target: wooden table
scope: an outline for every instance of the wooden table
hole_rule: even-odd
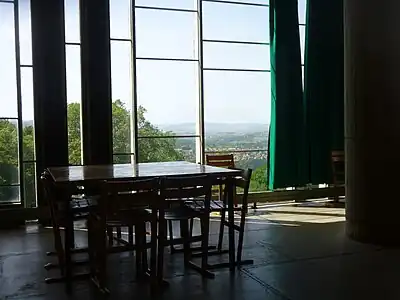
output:
[[[229,266],[230,270],[235,270],[235,246],[234,221],[234,203],[232,178],[240,175],[242,171],[198,164],[182,161],[174,162],[163,162],[130,164],[96,165],[57,167],[47,168],[56,186],[60,187],[71,184],[85,186],[85,184],[107,180],[124,180],[141,179],[159,177],[177,177],[201,175],[207,175],[216,178],[225,178],[228,194],[228,209],[229,235]],[[66,281],[68,285],[71,281],[72,277],[71,256],[71,247],[65,247]],[[70,245],[70,241],[73,239],[73,226],[67,226],[65,229],[65,245]]]

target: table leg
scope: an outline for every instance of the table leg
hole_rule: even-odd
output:
[[[65,249],[64,253],[65,257],[65,276],[67,292],[71,290],[72,278],[72,250],[71,246],[73,243],[73,219],[71,210],[69,205],[67,205],[66,208],[66,225],[64,233],[65,237]],[[70,199],[66,199],[67,201]]]
[[[228,221],[230,225],[228,229],[229,239],[229,267],[231,271],[235,270],[235,241],[234,220],[234,199],[233,195],[234,195],[233,191],[234,187],[233,183],[232,178],[228,178],[228,183],[227,181],[228,189],[228,200]]]

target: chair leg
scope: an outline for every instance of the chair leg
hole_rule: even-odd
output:
[[[144,222],[138,226],[142,227],[141,228],[141,254],[142,266],[143,270],[142,270],[144,274],[147,273],[148,269],[147,247],[146,228],[146,223]]]
[[[128,239],[129,245],[133,245],[133,238],[134,240],[133,235],[134,237],[133,232],[133,228],[134,227],[130,226],[128,228]]]
[[[201,224],[202,245],[202,259],[201,266],[204,271],[208,268],[208,254],[209,234],[209,214],[202,217],[200,218]]]
[[[158,246],[157,253],[158,251],[157,258],[157,277],[158,285],[161,285],[163,280],[164,257],[164,250],[165,242],[167,239],[167,234],[166,230],[167,226],[167,222],[162,218],[161,217],[158,223],[159,228],[158,229]],[[162,214],[160,211],[160,215]]]
[[[170,246],[170,250],[171,254],[174,254],[176,252],[174,247],[172,243],[173,241],[173,224],[171,220],[169,220],[168,223],[169,232]]]
[[[189,227],[188,220],[181,220],[180,223],[180,227],[181,235],[183,239],[184,260],[186,266],[190,260],[190,256],[191,252],[190,245]]]
[[[108,227],[107,230],[108,242],[109,246],[113,246],[113,229],[112,227]]]
[[[248,209],[244,207],[242,207],[240,223],[239,230],[238,246],[237,251],[237,262],[239,266],[242,259],[242,253],[244,236],[245,226],[245,219],[246,213],[244,212]]]
[[[142,254],[141,256],[142,250],[142,231],[141,233],[142,227],[141,229],[139,225],[137,226],[135,226],[135,241],[136,251],[135,255],[136,259],[136,274],[139,279],[141,277],[143,273],[142,266]]]
[[[219,235],[217,249],[218,251],[222,251],[223,237],[224,237],[225,219],[226,211],[223,209],[221,212],[220,226],[219,231]]]
[[[150,266],[150,273],[151,283],[154,288],[157,284],[157,216],[155,216],[155,217],[151,222],[151,245]]]
[[[88,249],[89,261],[90,273],[92,277],[94,277],[96,273],[95,258],[95,251],[96,247],[94,237],[95,239],[95,232],[93,224],[93,222],[89,216],[89,218],[87,223],[88,231]]]
[[[96,227],[98,238],[96,242],[96,261],[98,270],[97,275],[98,283],[99,287],[102,292],[108,293],[107,287],[107,257],[106,234],[106,230],[103,226],[99,226],[98,231]]]
[[[189,234],[191,238],[193,236],[194,222],[194,218],[192,218],[190,219],[189,230]]]

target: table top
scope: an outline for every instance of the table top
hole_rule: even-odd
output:
[[[142,178],[161,177],[206,175],[225,176],[237,176],[240,174],[240,170],[229,169],[204,165],[183,161],[177,161],[173,162],[158,162],[150,163],[128,164],[98,165],[75,166],[59,167],[55,167],[47,168],[55,183],[77,183],[90,181],[109,180],[127,180],[137,178]]]

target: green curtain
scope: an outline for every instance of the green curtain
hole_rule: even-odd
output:
[[[344,150],[344,72],[343,0],[308,0],[307,11],[305,57],[305,83],[304,98],[306,105],[306,112],[309,159],[310,169],[310,182],[314,184],[331,183],[332,179],[331,162],[331,150]]]
[[[268,148],[269,152],[268,165],[268,177],[269,189],[302,186],[308,183],[308,173],[306,157],[306,149],[304,108],[303,101],[301,59],[298,17],[298,5],[297,0],[270,0],[270,45],[271,67],[271,119]]]

